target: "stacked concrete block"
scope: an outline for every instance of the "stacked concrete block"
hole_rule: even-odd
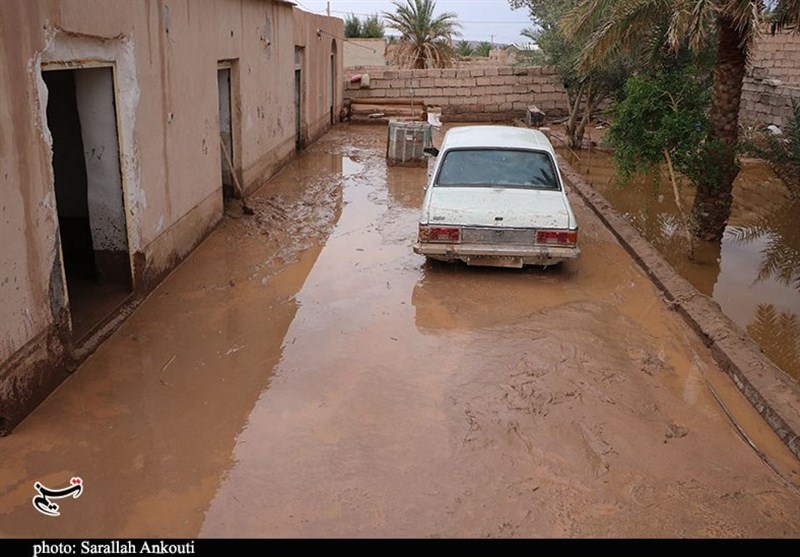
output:
[[[745,124],[766,126],[773,125],[783,128],[788,124],[792,115],[792,102],[800,102],[800,87],[793,87],[785,85],[777,80],[757,80],[750,78],[746,78],[744,83],[740,108],[740,121]]]
[[[523,118],[529,105],[536,104],[550,116],[565,115],[568,106],[566,94],[554,68],[548,67],[523,68],[510,66],[495,67],[432,69],[414,70],[390,70],[383,67],[370,68],[366,67],[349,69],[349,74],[369,73],[371,86],[367,89],[348,82],[345,92],[346,98],[415,98],[426,104],[442,106],[442,118],[446,121],[505,121],[516,118]]]
[[[751,55],[749,76],[755,79],[777,79],[785,85],[792,87],[800,87],[800,34],[786,31],[772,35],[766,27],[757,40]]]

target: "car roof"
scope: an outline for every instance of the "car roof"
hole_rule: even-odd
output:
[[[499,147],[508,148],[542,150],[555,155],[552,145],[544,134],[538,130],[509,126],[492,125],[488,126],[462,126],[451,128],[446,134],[442,144],[441,151],[458,148],[495,148]]]

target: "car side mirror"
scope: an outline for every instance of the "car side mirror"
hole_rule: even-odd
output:
[[[423,149],[423,153],[428,156],[434,157],[438,156],[439,152],[438,148],[432,147],[428,147]]]

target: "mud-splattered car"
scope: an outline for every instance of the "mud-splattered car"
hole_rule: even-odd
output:
[[[437,156],[424,197],[415,252],[432,259],[447,261],[461,260],[469,265],[515,267],[519,268],[526,264],[548,265],[579,257],[578,226],[563,185],[552,145],[544,134],[537,130],[504,126],[462,126],[448,131],[439,150],[431,149],[428,153]]]

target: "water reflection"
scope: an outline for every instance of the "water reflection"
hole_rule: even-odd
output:
[[[743,244],[760,243],[762,259],[759,268],[757,280],[775,279],[800,291],[800,218],[800,198],[773,205],[754,222],[748,225],[733,228],[733,234],[737,241]]]
[[[700,291],[717,301],[725,313],[749,332],[773,361],[796,380],[800,379],[800,243],[800,201],[789,199],[784,185],[765,164],[758,161],[745,161],[734,185],[734,203],[729,225],[720,243],[696,242],[693,261],[688,256],[690,249],[671,190],[665,182],[662,188],[657,177],[635,178],[623,185],[617,181],[611,154],[600,151],[580,152],[580,159],[568,151],[561,151],[561,155],[621,213],[670,263],[674,268]],[[686,181],[681,181],[681,202],[686,208],[691,206],[694,192]]]
[[[757,307],[754,318],[747,327],[748,332],[778,366],[784,369],[796,369],[800,360],[800,320],[797,315],[787,311],[778,312],[772,304],[762,304]]]

